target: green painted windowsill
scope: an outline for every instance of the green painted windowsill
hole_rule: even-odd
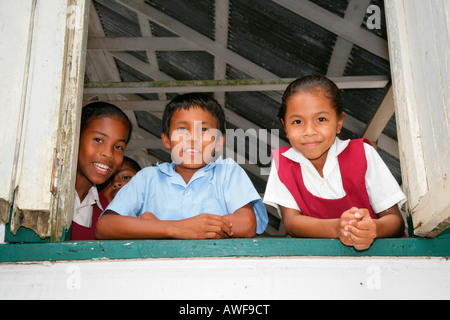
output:
[[[96,260],[103,259],[130,259],[163,258],[221,257],[273,257],[306,256],[362,257],[375,256],[402,257],[450,257],[450,237],[447,235],[433,239],[413,238],[383,239],[377,239],[368,250],[358,251],[351,247],[346,247],[337,239],[311,239],[260,237],[248,239],[198,240],[132,240],[86,241],[51,243],[39,243],[5,244],[0,245],[0,263],[6,263],[32,261]]]

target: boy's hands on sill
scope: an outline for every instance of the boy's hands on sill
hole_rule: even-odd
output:
[[[256,218],[251,203],[249,203],[232,214],[221,216],[213,214],[203,213],[193,217],[181,220],[159,220],[152,212],[145,212],[139,217],[122,216],[113,211],[109,210],[98,220],[96,227],[96,239],[165,239],[169,238],[176,239],[219,239],[235,237],[251,237],[255,235],[256,227]]]
[[[229,238],[233,236],[232,225],[228,220],[221,216],[204,213],[199,215],[189,218],[183,220],[173,221],[174,233],[173,237],[180,239],[216,239]]]
[[[255,237],[257,224],[253,208],[251,202],[235,211],[234,213],[225,216],[221,216],[205,213],[186,219],[175,221],[171,221],[172,225],[171,237],[179,239],[219,239],[235,237]],[[160,221],[155,215],[150,212],[145,212],[137,219]]]
[[[174,232],[173,237],[180,239],[188,239],[192,240],[195,239],[228,238],[232,237],[233,233],[231,229],[232,225],[228,220],[220,216],[204,213],[190,218],[177,221],[173,221],[174,225],[173,232]],[[157,217],[150,212],[144,212],[138,219],[160,221]]]

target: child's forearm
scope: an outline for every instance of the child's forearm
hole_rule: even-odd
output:
[[[175,221],[159,220],[150,213],[142,218],[122,216],[112,211],[107,211],[97,222],[95,233],[97,239],[161,239],[165,238],[182,239],[197,239],[220,238],[228,237],[232,235],[230,223],[222,217],[209,214],[203,214],[187,219]]]
[[[395,206],[382,213],[379,214],[379,219],[374,220],[377,227],[377,238],[401,237],[404,233],[404,221],[397,207]]]
[[[171,238],[171,225],[170,221],[162,221],[155,219],[156,220],[141,219],[133,217],[122,216],[108,210],[98,221],[96,226],[95,233],[97,239],[152,239]]]
[[[307,238],[321,238],[334,239],[339,237],[338,233],[339,219],[319,219],[311,217],[305,216],[299,216],[294,223],[293,228],[290,228],[295,235],[295,236]]]
[[[286,230],[290,235],[295,237],[314,238],[330,238],[328,239],[338,238],[339,236],[338,232],[340,220],[338,219],[319,219],[307,216],[301,215],[297,210],[281,207],[281,211],[283,215],[283,219]]]
[[[229,221],[232,225],[231,229],[232,233],[231,237],[238,238],[250,238],[256,236],[257,223],[255,215],[252,204],[250,203],[237,210],[232,214],[224,216],[225,219]]]

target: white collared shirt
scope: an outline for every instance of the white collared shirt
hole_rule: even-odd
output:
[[[96,187],[92,186],[89,190],[88,193],[82,202],[80,204],[80,199],[77,192],[75,190],[73,221],[80,225],[85,227],[90,228],[92,224],[93,206],[95,203],[103,212],[103,209],[99,200],[98,192]]]
[[[328,151],[327,158],[323,170],[323,179],[320,175],[311,162],[295,149],[291,148],[282,154],[291,160],[300,164],[302,172],[304,184],[308,191],[314,195],[326,199],[339,199],[345,196],[338,160],[338,156],[348,145],[350,140],[343,141],[337,138]],[[387,166],[373,147],[364,142],[364,148],[367,161],[367,169],[365,177],[366,188],[372,208],[376,214],[382,212],[396,204],[405,202],[406,197]],[[286,187],[280,180],[273,160],[264,197],[264,203],[275,207],[279,212],[279,206],[300,210],[294,198]]]

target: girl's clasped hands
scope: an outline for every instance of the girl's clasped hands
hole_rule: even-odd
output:
[[[374,219],[372,219],[368,210],[364,208],[359,208],[353,207],[343,213],[340,220],[339,231],[339,238],[344,245],[351,246],[358,250],[364,250],[369,248],[377,236],[377,226]]]

